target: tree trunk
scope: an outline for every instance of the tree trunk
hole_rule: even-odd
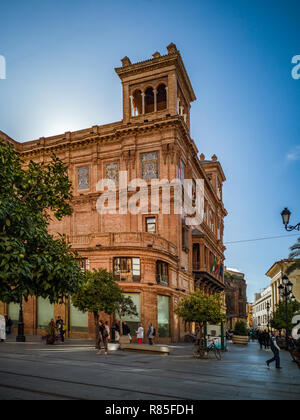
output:
[[[98,349],[99,349],[99,314],[98,312],[94,312],[95,331],[95,348]]]
[[[199,354],[200,358],[203,358],[204,356],[203,339],[203,323],[200,323],[199,326]]]

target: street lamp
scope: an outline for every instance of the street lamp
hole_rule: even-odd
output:
[[[288,349],[289,332],[288,311],[288,302],[290,299],[293,303],[295,300],[295,298],[292,293],[293,285],[293,283],[291,283],[286,275],[285,274],[282,278],[282,284],[278,286],[279,293],[281,298],[285,299],[286,311],[286,348]]]
[[[291,213],[288,208],[286,208],[281,212],[282,220],[286,230],[288,231],[299,230],[300,232],[300,223],[294,226],[289,225],[289,224]]]
[[[271,306],[269,302],[267,302],[267,306],[266,307],[267,311],[268,323],[268,334],[270,334],[270,319],[269,315],[270,309]]]
[[[18,333],[16,339],[17,342],[26,342],[26,338],[24,334],[24,328],[23,309],[23,298],[21,297],[20,301],[19,314],[18,329]]]

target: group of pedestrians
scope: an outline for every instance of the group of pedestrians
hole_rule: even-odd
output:
[[[8,315],[2,316],[4,315],[0,315],[0,342],[4,342],[6,339],[8,337],[6,336],[11,334],[11,331],[13,323],[11,319]]]
[[[64,336],[65,336],[66,331],[66,326],[61,316],[58,316],[57,320],[51,319],[50,323],[48,325],[48,331],[47,340],[48,344],[52,344],[59,339],[63,344],[65,340]]]
[[[115,338],[114,341],[118,343],[120,341],[121,329],[119,321],[117,319],[110,329],[108,322],[104,322],[100,319],[98,326],[98,354],[101,355],[103,349],[106,356],[108,353],[108,343],[111,339],[111,329],[114,333]],[[156,330],[154,326],[150,322],[147,332],[148,344],[153,346],[153,341],[156,335]],[[138,344],[144,344],[144,326],[140,323],[136,332]],[[127,336],[131,344],[132,341],[131,330],[129,326],[125,320],[122,324],[122,332],[123,336]]]
[[[266,329],[265,331],[258,331],[257,333],[257,337],[260,347],[261,351],[263,348],[268,349],[270,346],[270,336]]]

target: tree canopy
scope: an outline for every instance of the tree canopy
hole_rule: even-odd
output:
[[[98,328],[99,314],[101,311],[109,315],[118,313],[121,319],[126,315],[137,315],[136,308],[131,298],[127,296],[124,296],[122,290],[114,278],[113,274],[104,269],[100,268],[92,271],[87,270],[83,274],[80,285],[77,289],[76,292],[72,294],[72,304],[81,311],[93,313],[96,328],[95,333],[96,346],[97,348],[99,333]]]
[[[208,295],[204,294],[202,291],[198,290],[196,292],[192,293],[188,296],[181,299],[177,307],[174,312],[181,317],[185,322],[196,322],[202,325],[206,322],[212,324],[218,324],[225,320],[225,315],[222,308],[222,297],[220,294]]]
[[[289,259],[293,259],[296,261],[290,265],[286,271],[287,276],[288,275],[292,273],[294,271],[298,269],[300,270],[300,236],[297,240],[297,242],[291,247],[290,248],[291,251],[289,255]]]
[[[111,273],[104,269],[101,268],[93,271],[88,270],[83,273],[80,285],[74,294],[72,294],[72,301],[73,305],[83,312],[91,312],[97,317],[100,311],[108,314],[112,314],[118,309],[122,296],[122,291]]]
[[[79,281],[81,274],[80,268],[76,261],[77,256],[62,236],[55,239],[48,232],[48,227],[51,220],[51,216],[59,220],[72,214],[71,202],[72,198],[71,182],[68,177],[67,168],[60,159],[53,155],[49,163],[38,163],[31,161],[26,165],[11,145],[7,145],[0,141],[0,299],[6,303],[15,302],[20,302],[23,297],[26,301],[29,296],[41,296],[53,302],[61,301],[67,295],[75,290]]]
[[[286,327],[286,305],[285,301],[280,301],[276,308],[275,312],[272,315],[270,322],[272,328],[279,330],[285,329]],[[288,302],[288,315],[289,331],[291,331],[294,326],[292,323],[292,318],[298,313],[300,313],[300,303],[296,301],[294,302],[293,303],[290,299]]]

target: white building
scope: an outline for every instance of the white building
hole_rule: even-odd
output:
[[[272,313],[272,290],[271,286],[266,288],[260,293],[255,293],[255,300],[253,304],[253,326],[255,329],[266,330],[268,329],[268,322],[271,317]],[[269,304],[269,310],[267,309]]]

